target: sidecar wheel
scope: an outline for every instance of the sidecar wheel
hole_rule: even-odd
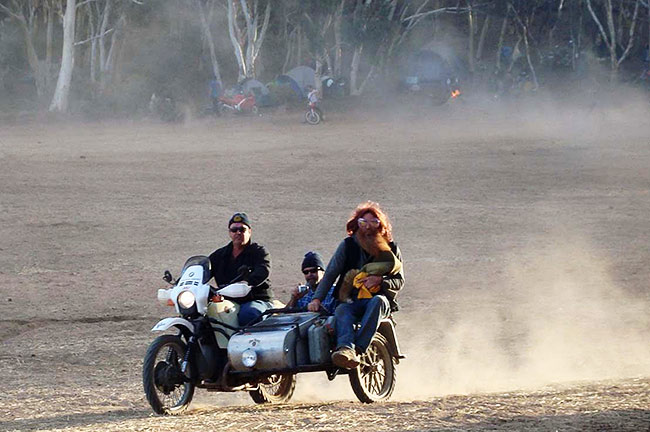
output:
[[[269,403],[277,404],[289,402],[295,390],[296,382],[296,374],[287,374],[285,375],[273,375],[267,379],[264,383],[260,383],[259,388],[256,390],[250,391],[249,393],[254,402],[258,404]]]
[[[181,371],[181,366],[186,350],[186,345],[178,336],[170,335],[162,335],[154,340],[148,348],[143,365],[143,384],[146,397],[152,408],[158,414],[176,415],[186,410],[192,400],[195,388],[194,384],[186,381],[186,377]]]
[[[370,345],[366,351],[361,357],[361,362],[359,366],[350,372],[349,377],[352,388],[355,394],[360,401],[365,403],[369,403],[386,400],[390,397],[395,387],[396,379],[396,374],[395,361],[388,348],[388,344],[386,340],[381,334],[377,333],[373,338]]]

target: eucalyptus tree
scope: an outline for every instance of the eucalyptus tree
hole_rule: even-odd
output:
[[[62,0],[61,4],[63,19],[63,37],[60,67],[56,86],[49,109],[51,111],[65,112],[68,110],[70,89],[75,62],[75,46],[91,43],[90,67],[91,73],[91,81],[96,82],[96,56],[99,55],[99,74],[100,92],[104,90],[109,76],[115,65],[115,51],[118,36],[122,30],[126,22],[124,6],[129,3],[141,4],[141,0],[72,0]],[[87,19],[87,40],[76,41],[78,11],[86,5]]]
[[[272,0],[225,0],[227,4],[228,27],[230,39],[238,66],[238,81],[256,76],[255,64],[261,51],[268,28],[272,9],[274,4]]]
[[[126,24],[128,0],[89,0],[78,4],[77,8],[84,11],[78,19],[76,34],[86,36],[84,40],[75,41],[75,47],[87,45],[89,52],[89,75],[91,83],[95,84],[100,94],[104,92],[114,72],[119,42],[123,36]]]
[[[196,4],[204,39],[208,47],[211,62],[212,74],[221,87],[223,86],[220,67],[216,52],[215,43],[211,26],[212,20],[215,14],[218,13],[215,7],[216,5],[214,1],[208,0],[197,0]]]
[[[341,29],[341,22],[343,18],[343,9],[345,5],[345,0],[307,0],[301,2],[297,10],[299,20],[298,27],[303,29],[306,37],[306,48],[310,57],[315,61],[316,85],[320,90],[322,68],[325,64],[329,76],[339,76],[341,69],[341,46],[342,42]],[[332,61],[331,52],[335,53]]]
[[[617,1],[613,0],[586,0],[587,7],[591,16],[597,27],[602,40],[608,50],[610,58],[610,79],[613,83],[617,78],[620,64],[625,60],[634,44],[635,34],[640,6],[640,0],[633,0],[627,1],[621,0]],[[623,42],[626,37],[627,41]]]
[[[53,43],[53,32],[56,10],[59,5],[57,0],[0,0],[0,10],[12,19],[17,22],[23,34],[27,61],[33,75],[38,98],[42,99],[48,92],[51,86],[52,73],[51,75]],[[38,53],[36,41],[41,24],[45,26],[45,52]]]
[[[76,16],[76,0],[66,0],[65,12],[63,16],[63,29],[64,29],[62,50],[61,63],[57,82],[56,86],[49,109],[51,111],[66,112],[68,108],[70,87],[74,65],[74,49]]]
[[[350,68],[350,90],[353,95],[360,95],[369,81],[376,75],[384,72],[386,66],[392,58],[396,50],[404,41],[410,31],[419,23],[427,17],[437,13],[442,13],[447,8],[434,8],[433,2],[429,0],[410,1],[406,0],[387,0],[380,2],[368,2],[361,0],[357,0],[352,8],[346,21],[348,38],[352,46],[352,56]],[[361,67],[365,64],[364,76],[361,80]],[[366,60],[362,62],[364,56]]]

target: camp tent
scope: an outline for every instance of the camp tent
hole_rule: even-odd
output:
[[[244,92],[247,93],[253,92],[257,96],[268,95],[269,91],[267,87],[261,82],[255,79],[250,78],[241,82],[241,85]]]
[[[407,83],[429,83],[437,81],[445,81],[450,77],[452,73],[450,65],[442,56],[435,52],[428,50],[422,50],[409,58],[407,68],[406,79]]]
[[[299,66],[292,69],[285,74],[278,77],[278,82],[288,83],[298,96],[302,97],[306,97],[306,92],[305,90],[308,85],[315,86],[315,70],[306,66]]]
[[[261,106],[265,106],[270,105],[270,94],[269,90],[266,85],[261,82],[253,78],[249,78],[239,83],[244,93],[245,94],[252,93],[255,95],[257,103]]]

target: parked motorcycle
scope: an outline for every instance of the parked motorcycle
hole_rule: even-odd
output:
[[[251,289],[245,281],[247,268],[242,270],[238,281],[217,289],[207,284],[211,276],[209,259],[204,256],[195,256],[186,261],[179,280],[175,281],[167,270],[164,277],[174,288],[158,290],[158,298],[161,304],[172,305],[180,316],[162,319],[153,328],[154,333],[176,329],[176,334],[165,334],[156,338],[148,348],[143,365],[143,384],[146,397],[154,411],[159,414],[177,414],[186,410],[192,399],[196,388],[222,392],[247,391],[256,403],[283,403],[289,401],[295,389],[296,374],[306,372],[325,372],[331,381],[338,375],[348,374],[353,391],[360,401],[368,403],[388,399],[394,390],[396,379],[396,365],[404,357],[399,348],[393,322],[389,319],[383,320],[368,349],[361,357],[361,365],[350,371],[333,366],[330,359],[334,345],[334,317],[323,313],[308,312],[292,308],[269,309],[258,319],[241,327],[237,320],[239,305],[228,298],[244,297]]]
[[[218,109],[219,113],[228,112],[228,111],[236,113],[249,113],[257,115],[259,112],[256,102],[255,95],[252,93],[245,95],[241,93],[235,93],[232,97],[224,96],[220,96],[218,99]]]

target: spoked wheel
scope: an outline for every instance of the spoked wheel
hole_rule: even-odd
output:
[[[254,105],[251,110],[252,114],[257,115],[259,115],[259,108],[255,105]]]
[[[249,392],[250,395],[254,402],[258,404],[269,403],[285,403],[290,400],[294,392],[296,384],[296,378],[295,374],[286,374],[284,375],[273,375],[260,384],[258,389]]]
[[[321,119],[321,117],[319,113],[315,110],[310,109],[310,110],[305,113],[305,119],[308,123],[312,125],[316,125],[320,123]]]
[[[178,414],[186,410],[192,400],[195,388],[194,384],[186,381],[186,377],[181,371],[181,366],[186,350],[186,346],[178,336],[164,335],[155,339],[149,347],[144,360],[143,369],[143,384],[146,397],[154,411],[158,414]]]
[[[350,372],[349,377],[352,388],[355,394],[360,401],[366,403],[370,403],[378,401],[387,400],[391,395],[394,389],[396,380],[396,374],[395,361],[388,348],[386,339],[381,334],[377,333],[373,338],[370,345],[366,351],[361,357],[361,361],[359,366]]]

